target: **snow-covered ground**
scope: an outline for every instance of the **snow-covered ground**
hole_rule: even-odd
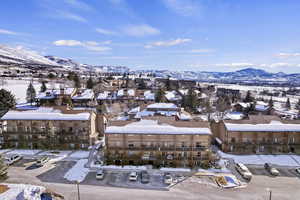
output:
[[[84,158],[88,158],[89,157],[89,153],[91,152],[88,151],[76,151],[70,155],[68,156],[71,158],[81,158],[79,159]]]
[[[3,200],[41,200],[41,197],[40,197],[43,192],[45,192],[45,188],[40,186],[29,185],[21,184],[4,184],[7,185],[9,189],[5,192],[1,194],[0,195],[0,199]]]
[[[69,170],[64,176],[64,178],[70,181],[75,181],[82,182],[85,178],[89,171],[89,169],[84,167],[84,166],[88,161],[88,159],[79,159],[76,164],[70,169]]]
[[[266,163],[270,163],[275,165],[284,166],[296,167],[300,166],[300,156],[296,155],[235,155],[224,153],[220,151],[217,153],[223,158],[229,158],[233,159],[236,163],[251,164],[258,165],[262,165]]]
[[[190,172],[191,170],[192,169],[184,168],[160,168],[161,171],[176,172]]]
[[[17,149],[10,151],[5,154],[12,154],[27,155],[35,155],[40,152],[41,152],[41,150],[37,150],[23,149]]]
[[[5,84],[4,85],[0,85],[1,90],[2,88],[7,90],[11,92],[15,96],[17,103],[25,103],[26,101],[26,91],[30,82],[30,80],[5,80]],[[40,89],[41,84],[39,82],[35,81],[34,80],[33,85],[36,91],[37,94]]]
[[[50,151],[44,151],[39,153],[38,155],[47,156],[59,156],[66,157],[73,151],[62,151],[52,150]]]

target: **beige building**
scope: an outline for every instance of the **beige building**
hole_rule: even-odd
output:
[[[15,111],[13,110],[8,112],[1,118],[2,126],[3,146],[6,148],[25,148],[56,149],[77,149],[79,148],[84,149],[93,144],[98,137],[98,133],[96,125],[96,114],[92,111],[80,111],[68,110],[63,107],[52,108],[46,107],[41,107],[36,110],[22,111]]]
[[[275,116],[271,116],[259,115],[251,116],[250,114],[249,119],[245,120],[226,120],[218,122],[212,122],[211,127],[212,131],[217,143],[221,148],[224,152],[243,153],[284,153],[293,152],[300,153],[300,120],[291,120],[285,121]]]
[[[192,167],[200,165],[202,160],[209,160],[210,152],[208,149],[211,141],[211,132],[207,123],[198,122],[198,127],[192,126],[192,122],[178,122],[174,121],[171,123],[164,122],[157,120],[141,120],[133,122],[132,121],[114,122],[107,127],[105,131],[105,140],[106,148],[105,157],[108,164],[124,165],[128,164],[133,165],[151,164],[155,166],[166,166],[175,167],[177,166]]]

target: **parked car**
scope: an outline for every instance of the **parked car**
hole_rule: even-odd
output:
[[[48,156],[43,156],[43,157],[37,160],[36,162],[36,166],[42,166],[50,160]]]
[[[295,169],[296,173],[298,173],[300,176],[300,167]]]
[[[8,165],[11,165],[16,162],[22,159],[22,156],[15,154],[13,155],[11,155],[5,158],[4,162]]]
[[[173,181],[173,179],[170,173],[165,173],[164,178],[164,183],[170,185]]]
[[[236,163],[236,167],[235,165],[236,170],[240,173],[243,178],[250,181],[252,177],[252,174],[249,170],[244,164],[240,163]]]
[[[150,176],[148,172],[146,171],[142,171],[141,174],[141,182],[144,183],[149,183],[150,179]]]
[[[129,175],[129,181],[137,181],[138,177],[138,173],[134,171],[135,172],[131,172]]]
[[[103,165],[103,161],[97,159],[97,160],[94,161],[94,164],[97,165]]]
[[[265,168],[270,174],[274,176],[278,176],[279,174],[279,172],[276,168],[272,167],[273,166],[269,163],[265,163],[264,168],[265,166]]]
[[[105,179],[104,178],[104,170],[101,169],[97,171],[96,174],[96,179],[101,180]]]

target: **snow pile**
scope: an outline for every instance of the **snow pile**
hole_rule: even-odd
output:
[[[89,153],[91,152],[88,151],[76,151],[69,156],[71,158],[88,158],[89,157]]]
[[[79,159],[76,164],[70,169],[69,170],[64,176],[64,178],[70,181],[75,181],[82,182],[85,178],[88,173],[89,173],[89,169],[84,167],[84,166],[88,161],[88,159]]]
[[[40,194],[41,195],[45,190],[45,188],[40,186],[29,185],[21,184],[4,184],[7,185],[9,188],[10,189],[0,195],[0,199],[3,200],[41,200]]]
[[[174,172],[191,172],[191,169],[185,168],[160,168],[161,171]]]

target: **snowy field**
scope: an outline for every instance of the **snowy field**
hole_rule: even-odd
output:
[[[17,80],[4,80],[5,84],[1,84],[0,87],[1,89],[5,89],[9,91],[14,95],[15,95],[16,101],[18,104],[21,103],[25,103],[26,101],[26,91],[28,86],[30,82],[30,80],[19,80],[15,79]],[[35,81],[34,80],[33,85],[37,93],[40,89],[41,84],[37,81]]]
[[[249,164],[258,165],[262,165],[266,163],[269,163],[280,166],[299,167],[300,165],[300,156],[296,155],[237,155],[227,154],[220,151],[219,150],[219,155],[223,158],[228,158],[232,159],[237,163]]]
[[[45,193],[45,188],[40,186],[29,185],[21,184],[5,184],[9,189],[5,192],[1,194],[0,195],[0,199],[3,200],[41,200],[40,194],[41,195],[44,191]]]
[[[70,181],[75,181],[82,182],[85,178],[88,173],[89,173],[89,169],[84,167],[84,166],[88,161],[88,159],[79,159],[76,164],[70,169],[69,170],[64,176],[64,178]]]

